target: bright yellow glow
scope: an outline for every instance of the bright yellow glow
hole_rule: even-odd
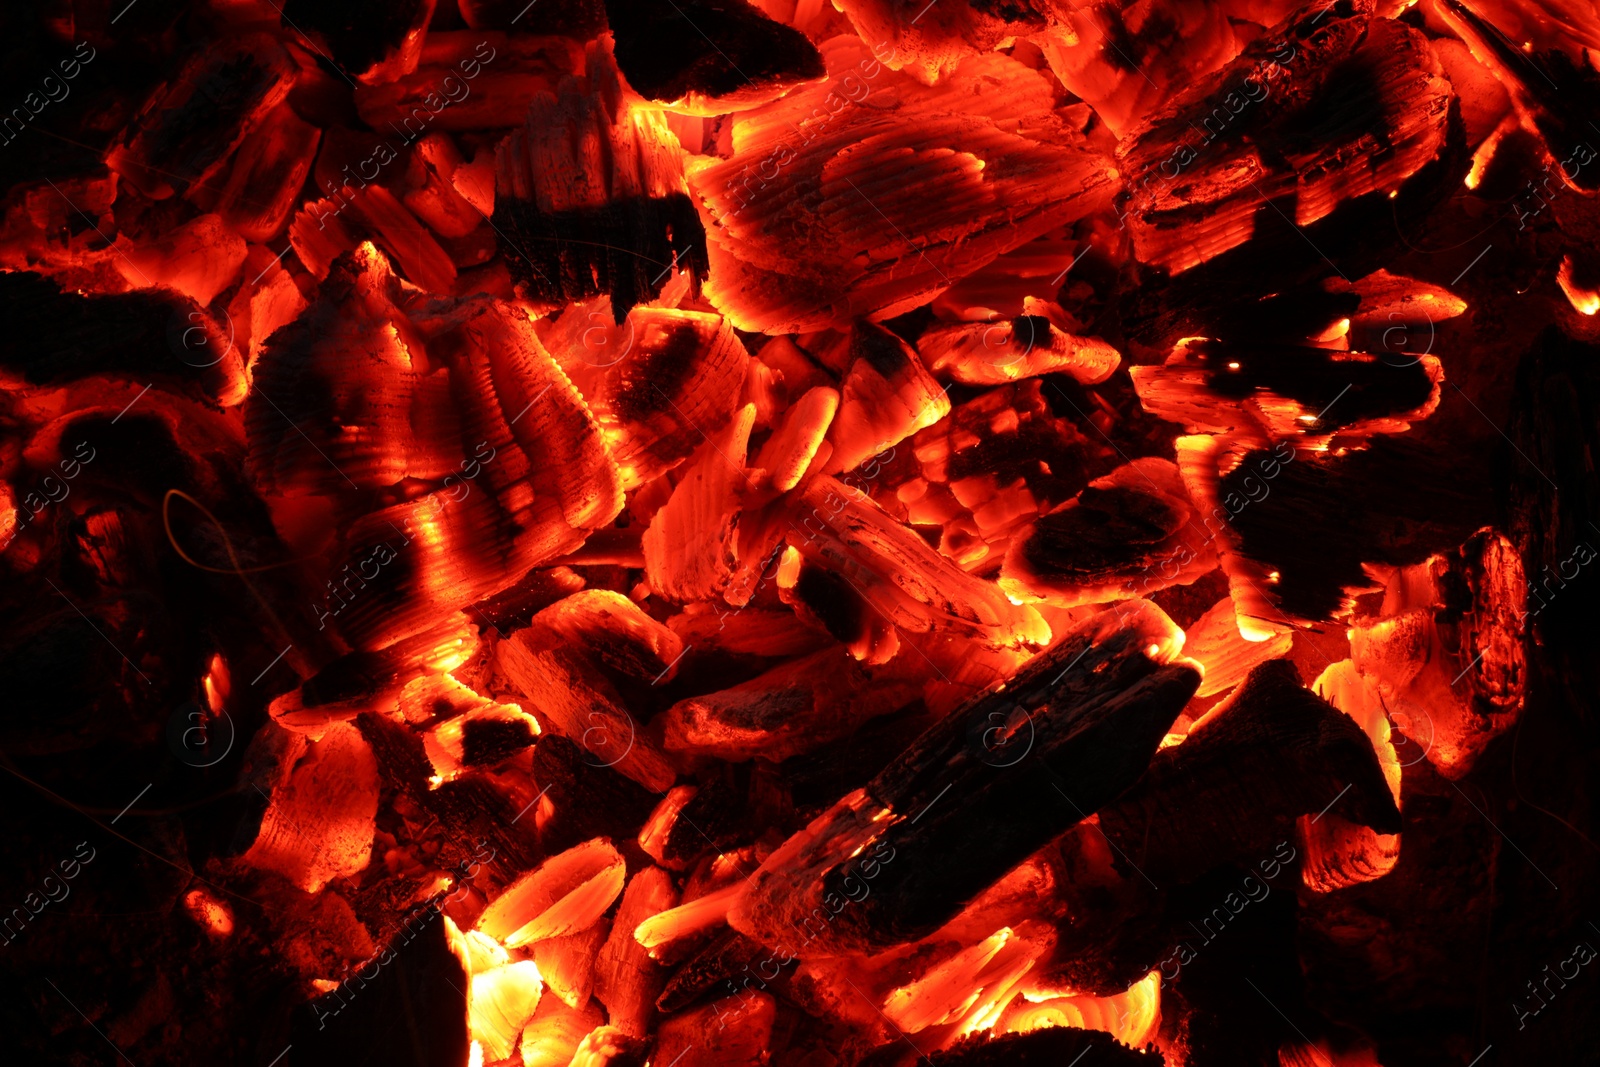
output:
[[[1600,311],[1600,290],[1586,289],[1574,283],[1572,279],[1572,266],[1570,257],[1563,257],[1557,276],[1558,283],[1575,310],[1586,316],[1592,316]]]
[[[1110,1033],[1123,1043],[1133,1047],[1140,1047],[1152,1038],[1159,1025],[1159,971],[1153,970],[1122,993],[1104,997],[1077,994],[1071,990],[1057,989],[1039,990],[1024,988],[1022,1002],[1007,1012],[1001,1021],[1000,1031],[1010,1033],[1023,1033],[1047,1027],[1062,1026],[1101,1030]]]
[[[1347,336],[1351,323],[1349,318],[1341,318],[1320,334],[1313,336],[1311,340],[1318,343],[1325,343],[1335,341]]]
[[[802,558],[798,550],[792,545],[786,547],[782,552],[776,578],[779,588],[786,589],[792,589],[797,583]]]
[[[231,910],[225,902],[213,896],[202,889],[194,889],[185,895],[185,905],[197,922],[205,928],[207,932],[219,938],[225,938],[234,931],[234,922]]]
[[[1492,161],[1503,138],[1517,123],[1515,117],[1508,117],[1488,135],[1474,153],[1469,171],[1464,181],[1465,186],[1470,190],[1478,188],[1488,164]]]

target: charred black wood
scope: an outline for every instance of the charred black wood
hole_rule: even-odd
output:
[[[1135,625],[1100,637],[1079,631],[1027,665],[1002,691],[981,697],[928,731],[867,786],[867,793],[908,818],[883,836],[908,862],[888,865],[862,911],[896,931],[893,941],[912,940],[937,928],[970,899],[1056,833],[1116,798],[1144,771],[1156,746],[1200,681],[1191,665],[1157,663],[1145,651],[1150,635]],[[963,863],[956,870],[933,860],[934,855],[963,855]],[[934,804],[953,781],[957,786],[948,806]],[[828,878],[841,890],[845,873],[836,869]]]
[[[1444,6],[1453,24],[1464,28],[1464,37],[1491,55],[1497,76],[1511,81],[1519,98],[1529,107],[1534,123],[1562,168],[1564,178],[1586,191],[1600,190],[1600,169],[1591,165],[1597,156],[1590,143],[1594,138],[1594,129],[1587,119],[1600,108],[1600,73],[1558,49],[1524,49],[1497,26],[1459,0],[1446,0]]]
[[[301,704],[308,709],[321,709],[331,714],[358,711],[375,693],[394,690],[412,676],[414,656],[429,647],[435,636],[431,632],[406,638],[378,651],[354,651],[333,659],[304,682],[301,688]]]
[[[820,623],[835,640],[847,645],[861,643],[864,648],[870,641],[874,628],[883,626],[883,621],[847,579],[829,570],[806,561],[802,564],[794,588],[788,592],[788,600],[800,616]]]
[[[429,908],[410,920],[380,954],[360,967],[335,990],[306,1003],[295,1013],[286,1063],[296,1067],[353,1067],[358,1064],[373,1067],[434,1067],[447,1063],[466,1063],[469,1049],[466,997],[469,976],[447,941],[443,915]]]
[[[775,964],[770,950],[735,931],[728,930],[713,940],[697,953],[679,966],[656,1001],[657,1008],[666,1015],[690,1008],[704,1000],[737,995],[750,991],[763,991],[774,980],[774,976],[761,974],[763,963]]]
[[[1176,939],[1166,915],[1171,887],[1161,888],[1136,872],[1107,869],[1109,852],[1103,831],[1095,823],[1083,822],[1069,830],[1040,853],[1054,874],[1053,899],[1042,903],[1037,917],[1053,922],[1058,940],[1053,954],[1036,965],[1040,980],[1103,997],[1122,993],[1170,958]],[[1163,977],[1164,985],[1172,980],[1170,972]]]
[[[748,763],[725,767],[723,772],[701,786],[693,797],[683,808],[668,833],[663,849],[663,859],[684,868],[710,851],[726,852],[746,843],[755,833],[750,825],[749,786],[750,772]]]
[[[1201,678],[1193,666],[1158,652],[1171,635],[1171,622],[1148,602],[1095,616],[1027,665],[1004,689],[981,696],[933,726],[859,792],[849,795],[783,846],[763,865],[729,917],[736,928],[770,945],[792,942],[817,910],[829,917],[820,932],[811,931],[801,955],[830,955],[846,948],[878,948],[926,936],[954,916],[971,899],[1060,832],[1113,800],[1136,780]],[[943,861],[954,854],[963,857],[958,865]]]
[[[1084,488],[1090,480],[1108,473],[1116,463],[1115,454],[1075,425],[1071,420],[1083,419],[1082,406],[1076,412],[1055,390],[1057,379],[1070,382],[1077,391],[1083,388],[1064,374],[1050,377],[1041,394],[1050,405],[1062,404],[1063,410],[1056,419],[1030,419],[1012,433],[995,434],[950,455],[948,474],[950,482],[969,477],[992,476],[999,485],[1011,485],[1021,478],[1037,501],[1048,507],[1064,502]]]
[[[1218,567],[1190,584],[1169,587],[1152,594],[1150,598],[1179,626],[1187,630],[1220,600],[1228,595],[1227,575]]]
[[[540,841],[546,851],[553,854],[599,835],[618,841],[632,840],[659,798],[635,782],[612,769],[601,765],[598,757],[559,734],[540,737],[534,751],[532,773],[535,784],[549,802],[555,814],[539,828]]]
[[[1472,805],[1497,807],[1473,784],[1467,786],[1479,799],[1465,796],[1423,760],[1404,766],[1401,799],[1404,816],[1399,860],[1384,879],[1305,900],[1298,929],[1310,1000],[1328,1014],[1357,1023],[1378,1041],[1383,1059],[1422,1057],[1475,1017],[1486,994],[1478,968],[1461,966],[1460,946],[1472,943],[1483,956],[1522,957],[1528,978],[1538,973],[1526,943],[1508,952],[1506,924],[1521,926],[1518,937],[1548,943],[1554,932],[1533,933],[1553,920],[1546,883],[1513,852],[1505,849],[1495,829]],[[1538,885],[1535,895],[1546,900],[1542,913],[1516,918],[1496,903],[1495,880],[1508,886],[1526,880]],[[1517,1029],[1515,1014],[1498,1003],[1485,1024],[1509,1036]],[[1529,993],[1507,969],[1497,983],[1507,1005]],[[1515,878],[1496,875],[1497,867],[1517,864]],[[1531,846],[1527,832],[1513,825],[1510,832]]]
[[[535,738],[525,720],[508,721],[480,719],[464,722],[462,740],[464,765],[470,767],[498,763],[531,746]]]
[[[1377,18],[1348,0],[1310,4],[1251,44],[1237,59],[1190,90],[1125,138],[1119,153],[1134,190],[1124,216],[1133,224],[1138,260],[1150,265],[1125,292],[1122,315],[1129,335],[1161,350],[1183,336],[1202,335],[1209,308],[1238,302],[1241,293],[1257,298],[1336,275],[1361,278],[1392,258],[1392,232],[1415,225],[1458,187],[1469,163],[1459,105],[1421,33],[1392,20]],[[1355,149],[1352,139],[1380,129],[1389,149],[1369,172],[1370,153]],[[1330,198],[1330,208],[1302,224],[1294,221],[1309,196]],[[1244,159],[1261,177],[1241,184],[1219,177]],[[1316,191],[1298,189],[1299,174],[1315,173]],[[1334,188],[1343,169],[1346,189]]]
[[[532,571],[516,584],[494,596],[470,607],[467,612],[470,619],[487,624],[502,636],[527,626],[536,613],[584,587],[584,578],[566,566]]]
[[[825,807],[853,789],[863,786],[932,725],[932,715],[920,700],[901,710],[869,720],[847,737],[821,746],[814,751],[794,756],[780,765],[796,808],[812,812]]]
[[[526,288],[529,298],[554,305],[581,301],[599,294],[609,294],[617,323],[622,322],[629,307],[657,296],[666,277],[665,267],[677,262],[703,277],[709,270],[701,221],[688,194],[673,192],[658,198],[640,196],[598,208],[545,211],[535,203],[497,196],[492,221],[510,247],[505,259],[513,277]]]
[[[1305,689],[1289,660],[1274,660],[1256,667],[1215,715],[1181,744],[1158,752],[1141,781],[1121,801],[1102,811],[1099,823],[1127,863],[1157,881],[1191,881],[1222,863],[1247,864],[1292,837],[1296,818],[1330,811],[1382,833],[1399,833],[1401,820],[1369,739],[1353,720]]]
[[[824,74],[821,56],[803,33],[766,17],[759,9],[744,0],[682,0],[678,9],[644,0],[607,0],[606,7],[615,42],[613,54],[631,86],[648,99],[670,103],[694,96],[710,101],[818,78]]]
[[[217,401],[240,368],[240,357],[234,352],[226,330],[192,300],[172,290],[152,289],[112,295],[65,292],[52,281],[32,272],[0,273],[0,310],[11,342],[0,356],[0,368],[34,386],[62,384],[95,375],[147,383],[154,377],[185,385],[195,397]]]
[[[213,43],[190,58],[176,77],[151,96],[107,157],[107,163],[150,197],[159,199],[181,193],[213,176],[248,132],[290,93],[296,74],[294,62],[279,42],[263,34],[252,34]]]
[[[416,35],[427,26],[435,8],[435,0],[285,0],[281,13],[282,24],[291,31],[313,33],[320,37],[330,55],[322,56],[344,72],[358,78],[397,56],[406,45],[408,36]]]
[[[430,789],[429,779],[434,773],[419,735],[387,718],[369,712],[357,717],[356,724],[376,756],[384,789],[380,810],[387,810],[399,796],[421,815],[413,832],[420,838],[437,825],[439,851],[435,861],[441,868],[452,870],[477,863],[485,853],[494,856],[491,866],[507,882],[523,871],[533,868],[550,849],[542,848],[531,818],[526,822],[515,818],[518,814],[509,794],[484,772],[470,772]]]
[[[1036,587],[1096,585],[1115,580],[1125,571],[1143,568],[1156,561],[1157,554],[1171,548],[1173,538],[1189,522],[1191,512],[1183,501],[1136,484],[1103,487],[1087,486],[1076,496],[1076,506],[1065,507],[1039,518],[1020,542],[1014,559],[1019,574],[1026,574]]]
[[[1313,415],[1296,419],[1300,433],[1329,434],[1358,423],[1394,417],[1423,408],[1436,395],[1436,383],[1423,360],[1412,358],[1337,351],[1304,345],[1201,339],[1182,347],[1186,358],[1169,361],[1165,368],[1141,368],[1137,380],[1148,405],[1166,398],[1165,384],[1172,392],[1172,400],[1181,405],[1186,398],[1177,383],[1167,384],[1171,377],[1191,371],[1199,380],[1187,399],[1202,407],[1209,399],[1216,414],[1226,416],[1227,402],[1266,398],[1291,401]]]
[[[1255,590],[1288,617],[1323,620],[1337,614],[1348,593],[1370,585],[1362,563],[1410,564],[1459,545],[1494,515],[1492,488],[1473,466],[1447,450],[1403,437],[1377,437],[1364,450],[1341,456],[1325,453],[1300,455],[1274,478],[1268,495],[1233,514],[1228,523],[1239,537],[1242,554],[1279,572],[1278,581]],[[1221,477],[1219,501],[1244,500],[1257,462],[1270,460],[1268,451],[1248,453],[1236,469]],[[1344,533],[1338,538],[1306,537],[1306,531],[1339,527]]]

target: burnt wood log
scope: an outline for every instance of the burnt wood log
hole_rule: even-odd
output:
[[[1496,873],[1502,863],[1518,865],[1543,890],[1549,887],[1503,844],[1494,827],[1472,806],[1489,803],[1482,795],[1476,802],[1460,793],[1424,759],[1404,766],[1401,802],[1404,810],[1401,853],[1392,872],[1377,881],[1306,899],[1299,918],[1297,934],[1312,1001],[1332,1015],[1357,1022],[1382,1044],[1390,1042],[1414,1056],[1417,1050],[1437,1047],[1460,1020],[1477,1014],[1485,996],[1476,968],[1461,967],[1461,947],[1473,944],[1485,952],[1495,910],[1493,882],[1506,876]],[[1514,1014],[1496,1003],[1485,1024],[1501,1030],[1513,1030]],[[1498,983],[1508,999],[1527,996],[1509,972]],[[1537,965],[1530,965],[1525,975],[1536,976]],[[1414,1062],[1440,1063],[1425,1057]]]
[[[1591,965],[1561,988],[1558,970],[1573,974],[1575,944],[1600,945],[1590,927],[1598,855],[1574,830],[1593,839],[1597,739],[1596,572],[1580,546],[1597,544],[1589,523],[1600,521],[1593,470],[1582,459],[1600,444],[1600,350],[1555,327],[1533,325],[1483,352],[1487,363],[1523,356],[1502,397],[1488,391],[1473,396],[1510,439],[1492,470],[1510,516],[1508,530],[1521,549],[1528,580],[1527,705],[1511,737],[1489,748],[1465,778],[1451,783],[1422,754],[1426,739],[1394,734],[1403,761],[1401,850],[1394,868],[1383,879],[1303,901],[1297,936],[1312,1006],[1363,1029],[1376,1043],[1379,1062],[1442,1066],[1468,1062],[1490,1043],[1504,1063],[1561,1063],[1571,1048],[1593,1046],[1600,1028],[1593,1006]],[[1505,282],[1498,274],[1484,280],[1485,293]]]
[[[920,700],[900,711],[868,721],[848,737],[786,761],[781,766],[782,776],[795,807],[808,813],[815,813],[828,807],[836,798],[864,785],[899,753],[903,751],[937,719]]]
[[[1176,628],[1155,606],[1139,600],[1093,617],[1026,666],[1004,689],[982,695],[935,725],[863,788],[842,799],[765,861],[730,912],[730,924],[759,941],[804,957],[883,947],[928,935],[956,914],[962,906],[1055,835],[1117,797],[1142,773],[1157,745],[1200,682],[1199,670],[1174,654]]]
[[[1119,154],[1137,190],[1121,211],[1138,235],[1139,259],[1163,269],[1139,272],[1138,286],[1124,290],[1120,315],[1128,337],[1163,350],[1184,336],[1203,335],[1215,308],[1250,303],[1337,275],[1359,278],[1393,261],[1395,228],[1409,232],[1459,189],[1471,161],[1459,104],[1423,36],[1400,22],[1375,17],[1346,0],[1309,5],[1256,41],[1240,57],[1140,131],[1125,138]],[[1406,144],[1375,170],[1352,162],[1374,158],[1351,139],[1373,137],[1378,129]],[[1201,240],[1183,226],[1189,220],[1213,230]],[[1327,165],[1313,164],[1302,152],[1322,157]],[[1315,176],[1302,187],[1301,173]]]
[[[469,617],[492,628],[502,637],[527,626],[538,612],[582,589],[585,583],[583,577],[565,565],[531,571],[518,583],[496,595],[471,606],[468,610]]]
[[[607,0],[606,9],[613,35],[615,60],[632,88],[646,98],[690,113],[714,115],[749,107],[777,97],[799,83],[824,76],[822,57],[802,32],[767,17],[747,0],[682,0],[679,5],[661,5],[648,0]]]
[[[536,832],[533,818],[518,819],[517,806],[508,790],[482,771],[469,772],[431,789],[428,781],[434,773],[420,735],[383,716],[365,712],[355,722],[377,759],[383,791],[383,809],[388,809],[401,795],[422,814],[416,833],[419,837],[436,823],[440,825],[439,850],[433,861],[442,869],[454,872],[475,866],[484,854],[493,854],[492,868],[506,881],[537,864],[549,850]]]
[[[1191,881],[1220,864],[1248,862],[1272,852],[1275,843],[1291,840],[1296,818],[1330,811],[1382,833],[1399,833],[1400,817],[1369,739],[1354,721],[1303,687],[1292,662],[1276,659],[1253,669],[1239,689],[1181,744],[1159,751],[1141,780],[1123,799],[1100,812],[1100,825],[1126,862],[1156,881]]]
[[[1121,140],[1117,156],[1133,190],[1126,211],[1138,260],[1177,275],[1252,239],[1260,211],[1283,201],[1299,226],[1308,226],[1327,216],[1342,200],[1391,193],[1444,151],[1453,100],[1451,86],[1421,33],[1346,0],[1310,4],[1252,43],[1227,67],[1199,81]],[[1368,152],[1363,142],[1378,136],[1370,130],[1382,130],[1383,153]]]
[[[996,51],[973,59],[931,93],[875,57],[864,40],[831,50],[829,80],[798,89],[767,109],[734,118],[736,150],[730,157],[696,169],[687,179],[704,217],[712,268],[705,293],[741,329],[780,333],[844,327],[857,318],[890,318],[924,305],[957,278],[1030,240],[1109,205],[1116,171],[1060,113],[1047,77]]]
[[[1134,461],[1089,484],[1074,498],[1025,529],[1013,540],[1001,572],[1001,585],[1013,598],[1042,599],[1061,607],[1148,594],[1169,585],[1191,582],[1215,567],[1215,553],[1175,466],[1165,459],[1147,457]]]
[[[653,792],[662,794],[672,785],[676,774],[670,762],[643,730],[610,678],[623,672],[593,656],[570,635],[537,621],[498,646],[496,661],[518,691],[564,735],[585,749],[592,766],[614,768]],[[626,634],[608,634],[619,649],[628,645]],[[664,626],[659,630],[677,640]]]
[[[1531,118],[1555,160],[1560,163],[1563,176],[1570,184],[1589,192],[1600,189],[1600,169],[1592,166],[1596,153],[1589,143],[1593,128],[1587,119],[1600,108],[1600,76],[1586,60],[1576,32],[1568,38],[1569,48],[1579,59],[1561,48],[1544,48],[1552,22],[1561,27],[1563,19],[1536,20],[1541,47],[1516,42],[1480,12],[1457,0],[1445,0],[1438,6],[1444,21],[1474,47],[1474,53],[1486,57],[1486,63],[1511,92],[1519,110]]]
[[[693,1006],[705,999],[733,996],[766,989],[769,982],[792,962],[776,959],[771,950],[733,930],[726,930],[678,967],[658,998],[656,1005],[663,1013],[671,1014]]]
[[[665,750],[715,756],[725,760],[745,760],[755,757],[776,761],[787,759],[848,735],[868,719],[897,710],[916,699],[921,685],[900,668],[864,667],[837,645],[800,659],[788,661],[738,686],[681,700],[660,715]]]
[[[1466,774],[1492,741],[1512,727],[1522,709],[1527,689],[1526,625],[1531,607],[1542,602],[1531,594],[1516,548],[1496,531],[1487,528],[1473,535],[1459,550],[1431,557],[1417,567],[1399,569],[1389,580],[1381,617],[1356,616],[1349,632],[1353,667],[1375,682],[1384,713],[1410,737],[1424,746],[1427,759],[1453,780]]]
[[[496,152],[496,187],[492,224],[507,246],[506,266],[533,299],[555,306],[607,292],[616,321],[621,322],[630,307],[659,293],[669,265],[688,266],[698,279],[708,270],[703,227],[682,178],[681,150],[659,113],[636,110],[626,103],[613,61],[591,42],[584,75],[563,80],[557,94],[542,94],[529,109],[528,122],[499,145]]]
[[[693,796],[679,808],[666,828],[661,850],[662,861],[674,869],[683,870],[710,852],[730,852],[759,836],[771,812],[761,810],[755,788],[757,784],[752,763],[743,763],[726,767],[723,772],[695,789]]]
[[[1094,822],[1083,822],[1064,833],[1039,854],[1053,874],[1048,900],[1040,900],[1036,916],[1053,922],[1058,940],[1052,955],[1035,965],[1039,982],[1053,988],[1069,988],[1102,997],[1122,993],[1168,959],[1176,940],[1167,917],[1172,887],[1161,888],[1137,872],[1120,870],[1102,829]],[[1172,980],[1170,970],[1161,977],[1164,984]]]
[[[6,377],[16,376],[29,386],[56,385],[94,375],[149,382],[153,375],[175,386],[180,382],[198,399],[204,397],[214,404],[235,404],[243,398],[243,358],[230,342],[228,331],[192,300],[172,290],[152,289],[113,295],[66,292],[47,278],[28,272],[0,273],[0,313],[7,325],[10,342],[0,359]]]
[[[357,650],[331,659],[305,680],[295,697],[292,715],[299,718],[328,720],[349,718],[369,708],[381,693],[395,698],[414,674],[419,661],[438,647],[442,640],[471,632],[464,616],[458,616],[459,626],[450,634],[449,626],[400,640],[379,651]]]
[[[466,994],[469,976],[448,942],[442,914],[429,908],[407,922],[382,952],[361,966],[335,990],[306,1003],[295,1013],[285,1063],[290,1067],[436,1067],[445,1063],[466,1063],[469,1049]]]
[[[925,83],[932,83],[947,75],[967,56],[997,49],[1009,37],[1021,39],[1048,27],[1048,15],[1060,12],[1047,0],[955,0],[929,8],[908,0],[842,0],[836,7],[845,14],[862,40],[877,43],[887,62]]]
[[[462,763],[468,767],[496,764],[529,747],[534,743],[534,735],[527,722],[484,719],[464,723],[462,739],[463,754]]]
[[[537,741],[531,771],[537,792],[544,792],[540,813],[528,812],[527,819],[536,820],[543,848],[554,853],[599,835],[623,841],[632,837],[649,814],[658,797],[610,767],[601,766],[592,755],[568,738],[547,734]],[[551,814],[546,819],[541,812],[546,801]]]
[[[1376,437],[1364,450],[1340,456],[1331,452],[1292,454],[1288,463],[1270,449],[1247,449],[1227,474],[1219,474],[1219,461],[1229,457],[1227,439],[1201,436],[1178,439],[1178,463],[1189,491],[1215,540],[1241,625],[1263,634],[1282,632],[1292,625],[1332,619],[1348,607],[1353,593],[1374,587],[1363,563],[1413,564],[1436,552],[1457,547],[1494,513],[1490,486],[1447,448],[1431,447],[1403,437]],[[1307,537],[1306,530],[1340,529],[1338,537]]]
[[[660,868],[648,867],[635,874],[624,892],[608,936],[595,961],[594,985],[596,998],[605,1005],[611,1024],[634,1037],[646,1037],[654,1019],[656,1002],[666,980],[665,973],[633,935],[639,923],[649,917],[676,906],[678,897],[669,874]]]
[[[195,52],[176,75],[149,98],[106,155],[107,166],[122,175],[153,199],[163,199],[207,183],[219,172],[245,135],[291,93],[297,73],[294,61],[281,43],[265,34],[253,33],[211,43],[210,47]]]

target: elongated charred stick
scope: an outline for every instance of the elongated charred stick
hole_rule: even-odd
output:
[[[825,956],[921,938],[948,921],[962,906],[1055,835],[1115,798],[1140,776],[1164,734],[1200,682],[1200,671],[1180,657],[1181,635],[1169,618],[1148,602],[1134,601],[1095,616],[1025,667],[1007,687],[978,697],[931,728],[864,788],[843,798],[769,857],[733,906],[728,920],[737,929],[792,956]]]

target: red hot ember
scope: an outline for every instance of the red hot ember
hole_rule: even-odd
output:
[[[1600,430],[1600,201],[1595,200],[1600,18],[1577,0],[1012,0],[677,0],[67,3],[0,14],[0,297],[12,343],[0,347],[0,668],[7,851],[0,958],[19,994],[7,1040],[25,1062],[211,1064],[475,1067],[969,1067],[1005,1064],[1390,1067],[1564,1063],[1600,1038],[1591,977],[1566,965],[1593,925],[1600,672],[1594,655]]]

